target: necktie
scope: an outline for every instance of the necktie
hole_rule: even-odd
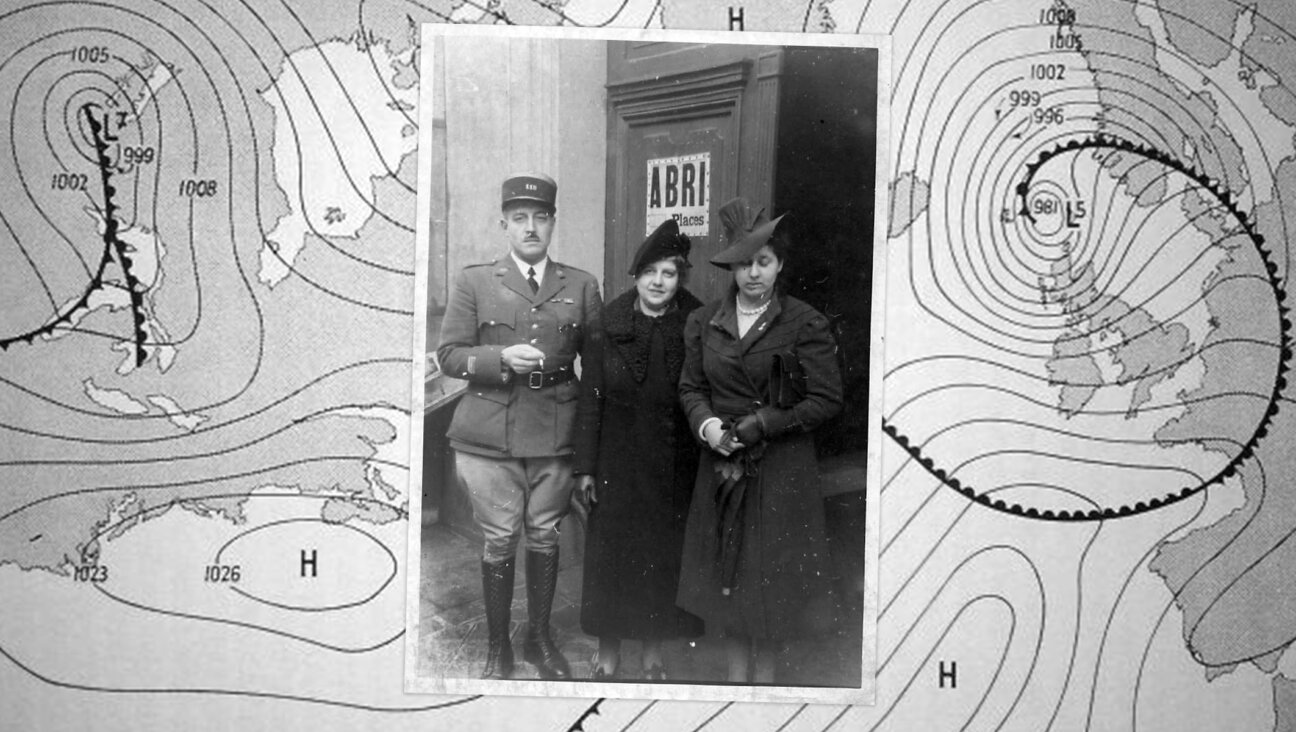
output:
[[[538,292],[539,286],[537,281],[535,278],[535,272],[534,267],[529,267],[527,273],[528,275],[527,282],[533,294]]]

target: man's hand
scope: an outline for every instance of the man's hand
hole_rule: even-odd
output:
[[[501,353],[501,359],[507,368],[518,374],[526,374],[538,369],[545,358],[545,354],[537,348],[528,344],[515,344],[504,349]]]
[[[714,421],[707,424],[703,432],[703,436],[710,448],[721,455],[727,457],[733,452],[744,447],[743,443],[736,439],[731,430],[727,432],[719,421]]]
[[[595,482],[594,476],[586,474],[576,475],[576,492],[579,499],[587,508],[592,508],[598,501],[596,493]]]

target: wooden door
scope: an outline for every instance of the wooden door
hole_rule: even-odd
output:
[[[732,174],[733,130],[729,116],[712,116],[688,120],[658,122],[631,127],[625,144],[625,162],[628,184],[614,189],[621,199],[615,203],[624,214],[616,217],[617,231],[607,250],[607,286],[609,298],[633,286],[629,271],[635,251],[646,236],[671,211],[679,211],[689,199],[701,202],[706,211],[704,225],[687,225],[681,228],[692,239],[688,288],[703,301],[720,294],[722,270],[706,262],[718,250],[723,239],[718,220],[716,199],[728,200],[727,192],[733,190]]]
[[[726,245],[717,208],[735,195],[746,195],[758,205],[768,205],[772,182],[777,113],[777,78],[781,51],[767,47],[728,45],[696,45],[630,42],[609,44],[608,196],[605,256],[606,296],[608,300],[634,286],[629,270],[635,250],[664,216],[675,215],[693,242],[689,289],[705,303],[726,293],[732,280],[728,271],[709,264],[708,259]]]

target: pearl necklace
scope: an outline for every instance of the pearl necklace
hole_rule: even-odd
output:
[[[772,298],[758,307],[750,310],[745,309],[741,306],[740,301],[736,301],[736,307],[739,314],[745,316],[757,316],[766,311],[772,302]]]

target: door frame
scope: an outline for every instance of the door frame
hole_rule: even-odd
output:
[[[628,157],[629,139],[636,127],[701,118],[730,117],[733,137],[726,140],[723,161],[712,161],[712,188],[709,193],[712,226],[709,238],[718,244],[724,241],[717,214],[720,203],[742,194],[755,205],[769,207],[773,189],[777,122],[778,79],[782,66],[782,48],[734,45],[721,48],[667,44],[626,44],[610,43],[608,96],[607,183],[604,272],[607,281],[629,270],[629,259],[642,239],[622,240],[639,229],[620,219],[632,209],[632,196],[646,196],[647,180],[640,180],[646,171],[630,170]],[[618,79],[629,67],[641,73],[635,77]],[[617,288],[604,285],[610,300]],[[622,58],[632,55],[638,58],[628,63]],[[653,49],[667,52],[654,55]]]

